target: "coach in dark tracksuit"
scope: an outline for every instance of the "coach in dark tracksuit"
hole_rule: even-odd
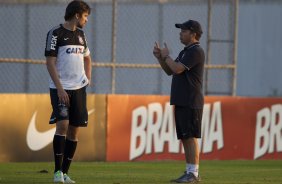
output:
[[[166,42],[163,49],[159,47],[158,43],[156,43],[153,51],[154,55],[158,60],[164,71],[169,75],[173,74],[171,89],[171,105],[175,105],[174,109],[177,137],[181,140],[185,150],[186,166],[186,172],[178,178],[171,181],[179,183],[194,183],[200,181],[198,170],[199,168],[199,147],[197,138],[201,138],[201,124],[204,101],[203,93],[202,92],[203,78],[205,55],[203,50],[200,45],[199,41],[202,34],[201,25],[196,21],[190,20],[181,24],[175,24],[176,27],[181,29],[180,36],[180,40],[186,47],[179,53],[178,57],[174,60],[169,56],[169,52]]]

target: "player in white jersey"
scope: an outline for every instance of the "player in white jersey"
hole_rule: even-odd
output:
[[[56,130],[53,141],[53,147],[55,163],[54,178],[54,182],[69,183],[75,183],[68,175],[68,171],[77,146],[79,127],[86,127],[88,123],[88,117],[86,105],[86,87],[90,84],[91,76],[91,60],[89,48],[87,46],[85,35],[81,28],[83,28],[87,22],[91,10],[88,4],[82,1],[75,0],[69,3],[66,9],[65,16],[65,22],[50,30],[47,35],[45,52],[47,69],[50,75],[50,94],[53,111],[50,119],[50,123],[56,123]]]

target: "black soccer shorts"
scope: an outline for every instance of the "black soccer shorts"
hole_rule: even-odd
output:
[[[62,120],[69,120],[69,124],[73,126],[80,127],[86,127],[88,124],[88,114],[86,104],[86,87],[85,87],[75,90],[66,90],[66,91],[69,96],[70,102],[70,106],[68,107],[64,104],[60,103],[58,97],[57,93],[57,89],[51,89],[50,87],[50,94],[51,102],[53,110],[49,123],[52,124]]]
[[[174,110],[175,116],[175,120],[177,137],[178,139],[197,138],[201,138],[201,125],[203,109],[191,109],[190,107],[182,106],[175,106]]]

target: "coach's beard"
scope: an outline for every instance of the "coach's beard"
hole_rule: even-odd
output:
[[[83,26],[82,25],[78,23],[77,26],[78,28],[82,28]]]
[[[78,21],[77,26],[77,27],[82,29],[83,28],[83,24],[82,26]]]

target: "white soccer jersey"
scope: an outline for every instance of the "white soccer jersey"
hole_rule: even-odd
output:
[[[48,32],[46,41],[45,56],[51,56],[57,58],[56,64],[56,68],[59,76],[60,81],[64,89],[69,90],[73,90],[82,88],[88,84],[88,80],[85,73],[84,66],[84,57],[89,56],[90,52],[88,48],[84,32],[80,28],[73,31],[68,30],[61,25],[59,25]],[[54,83],[50,77],[50,81],[49,88],[56,88]]]

